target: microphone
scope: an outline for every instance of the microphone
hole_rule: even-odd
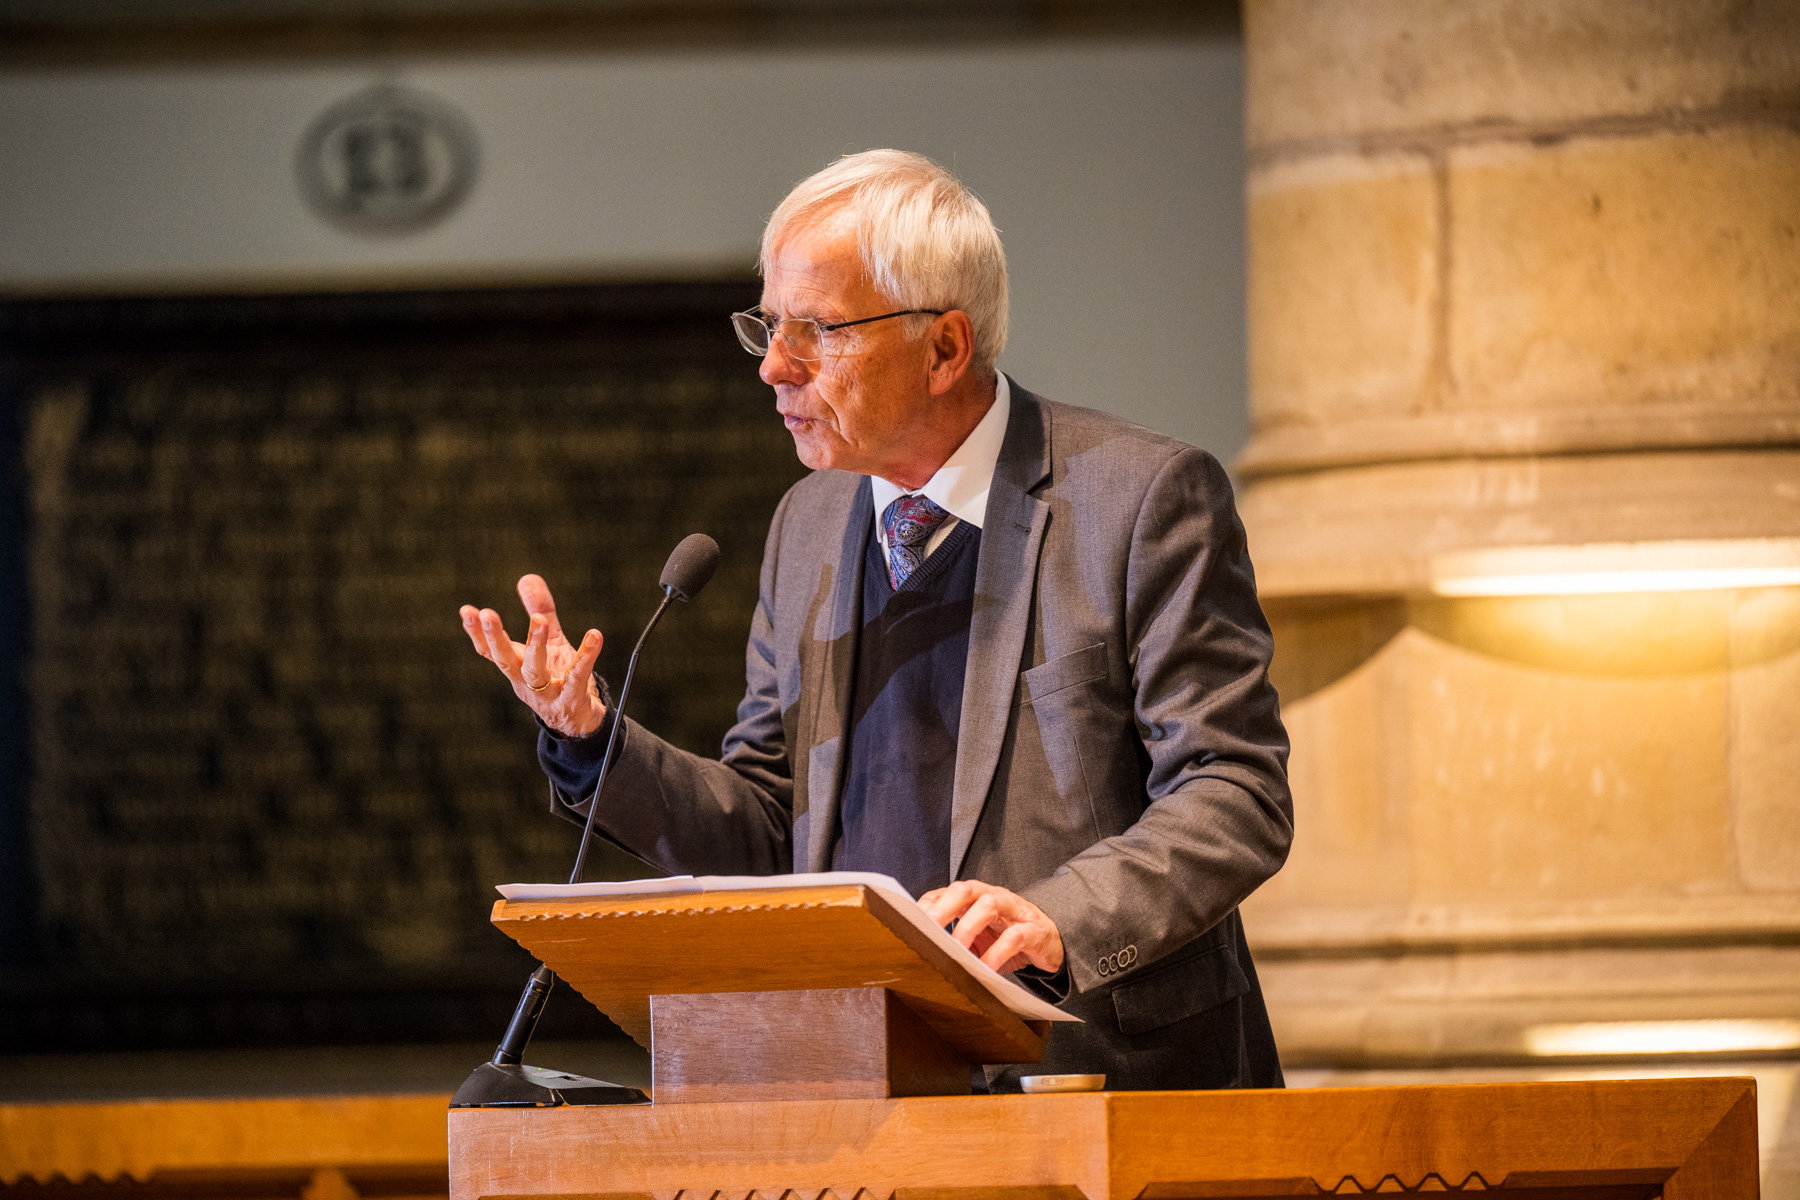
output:
[[[692,600],[711,579],[716,570],[720,552],[717,543],[706,534],[689,534],[671,553],[660,576],[659,585],[668,593],[685,602]]]
[[[611,767],[623,727],[624,707],[629,695],[638,659],[647,638],[673,599],[689,601],[709,582],[717,567],[719,552],[718,544],[707,535],[695,533],[684,538],[669,556],[659,579],[665,597],[645,626],[632,652],[618,701],[612,712],[613,725],[592,796],[580,846],[569,880],[570,885],[579,882],[589,844],[602,790]]]
[[[450,1107],[502,1107],[642,1103],[647,1099],[640,1090],[584,1077],[522,1065],[522,1055],[538,1023],[556,977],[541,963],[531,976],[492,1060],[476,1069],[455,1094]],[[633,649],[618,699],[610,714],[612,724],[569,883],[579,883],[603,791],[623,730],[624,712],[640,654],[649,635],[673,600],[691,601],[715,574],[720,552],[715,540],[698,532],[685,537],[669,555],[658,582],[665,595],[643,629]]]

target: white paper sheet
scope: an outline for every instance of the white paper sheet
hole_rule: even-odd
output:
[[[865,885],[877,891],[905,918],[959,962],[985,988],[1021,1018],[1075,1023],[1080,1020],[1035,996],[985,965],[926,915],[917,902],[890,876],[865,872],[826,872],[775,876],[680,876],[626,881],[567,884],[506,884],[496,889],[507,900],[558,899],[735,891],[765,889]]]

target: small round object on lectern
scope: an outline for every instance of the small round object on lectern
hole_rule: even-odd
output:
[[[1021,1077],[1021,1085],[1024,1092],[1030,1094],[1097,1092],[1104,1089],[1106,1076],[1102,1074],[1063,1074],[1059,1075],[1030,1075]]]

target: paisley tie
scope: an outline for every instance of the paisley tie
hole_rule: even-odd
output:
[[[896,592],[925,559],[929,540],[936,529],[949,516],[948,512],[923,495],[903,495],[894,500],[885,511],[882,519],[888,550],[888,568],[891,585]]]

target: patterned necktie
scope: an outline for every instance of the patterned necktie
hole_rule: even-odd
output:
[[[914,571],[925,561],[928,542],[935,530],[950,514],[924,495],[903,495],[894,500],[884,512],[882,520],[888,551],[888,571],[892,587],[897,592]]]

